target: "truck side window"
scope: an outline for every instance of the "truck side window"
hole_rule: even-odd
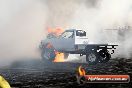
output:
[[[73,38],[74,35],[73,31],[68,31],[64,32],[61,36],[63,38]]]
[[[82,30],[77,30],[76,32],[76,36],[86,36],[86,32]]]

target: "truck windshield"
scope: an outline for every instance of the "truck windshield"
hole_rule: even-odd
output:
[[[63,33],[60,37],[65,38],[73,38],[74,34],[73,31],[67,31]]]
[[[76,32],[76,36],[86,36],[86,32],[82,30],[77,30]]]

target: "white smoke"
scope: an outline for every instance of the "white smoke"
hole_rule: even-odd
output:
[[[0,41],[0,64],[6,65],[4,64],[9,63],[18,59],[19,58],[31,58],[37,56],[36,50],[37,52],[38,45],[40,41],[45,35],[44,27],[46,19],[46,6],[39,1],[33,0],[21,0],[23,1],[17,0],[1,0],[0,3]]]
[[[123,57],[130,58],[131,54],[132,44],[131,46],[132,35],[131,37],[132,32],[125,34],[125,33],[123,34],[128,36],[126,37],[125,37],[124,41],[120,41],[118,38],[119,34],[118,36],[119,27],[130,26],[132,26],[131,22],[132,16],[131,17],[132,11],[132,1],[130,0],[99,0],[96,4],[96,6],[88,8],[88,7],[85,3],[79,4],[79,9],[77,9],[73,19],[70,23],[71,23],[70,26],[71,27],[83,29],[87,31],[88,37],[91,41],[95,41],[99,43],[115,43],[119,44],[119,47],[117,47],[118,49],[116,50],[115,57],[120,55],[120,57]],[[104,30],[107,29],[113,29],[115,28],[118,30]]]
[[[123,41],[118,40],[118,34],[117,30],[103,30],[106,29],[111,29],[120,27],[125,26],[127,25],[132,26],[132,1],[130,0],[68,0],[70,1],[64,0],[12,0],[1,0],[0,3],[0,57],[0,61],[1,63],[5,62],[9,61],[8,62],[16,60],[11,58],[26,57],[38,57],[36,50],[37,49],[41,39],[46,36],[45,35],[45,29],[48,27],[55,28],[53,27],[71,28],[75,28],[82,29],[86,31],[87,31],[88,37],[91,41],[96,41],[100,43],[105,42],[117,42],[121,44],[116,55],[121,55],[126,57],[130,57],[132,50],[131,52],[132,46],[132,41],[131,43],[132,38],[131,33],[127,34],[127,35]]]

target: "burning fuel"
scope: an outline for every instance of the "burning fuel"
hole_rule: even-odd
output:
[[[61,28],[53,28],[55,29],[51,28],[47,28],[49,29],[47,30],[48,34],[52,34],[56,36],[56,37],[60,35],[64,30]]]
[[[65,61],[64,57],[64,53],[59,52],[55,50],[51,44],[52,43],[48,43],[46,46],[46,50],[48,51],[48,57],[56,56],[55,57],[54,59],[53,57],[53,62],[64,62]],[[50,49],[51,50],[53,50],[52,54],[51,52]]]
[[[61,53],[56,51],[56,53],[55,51],[56,56],[53,62],[64,62],[65,61],[64,58],[64,53]]]

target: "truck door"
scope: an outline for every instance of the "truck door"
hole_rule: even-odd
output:
[[[74,48],[74,38],[75,40],[74,35],[74,30],[69,30],[65,31],[64,34],[63,32],[61,36],[60,34],[60,37],[55,41],[59,43],[58,44],[56,48],[61,51],[72,51]]]

